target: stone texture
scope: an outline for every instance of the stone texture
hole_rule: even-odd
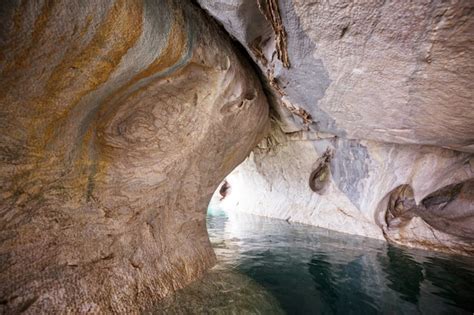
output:
[[[241,167],[227,178],[229,188],[223,189],[219,202],[228,208],[312,224],[344,232],[388,240],[405,245],[472,255],[473,251],[474,106],[473,1],[401,1],[295,0],[197,0],[247,51],[259,67],[251,68],[221,29],[190,2],[174,0],[25,1],[9,0],[0,3],[0,276],[0,313],[59,313],[137,313],[195,279],[215,262],[207,236],[204,219],[206,205],[219,182],[250,153],[267,129],[268,103],[255,72],[260,72],[273,110],[273,125],[268,136]]]
[[[259,67],[272,104],[274,125],[270,134],[249,159],[226,179],[229,187],[221,203],[224,208],[306,223],[344,232],[388,240],[410,246],[466,254],[474,254],[472,235],[474,212],[473,180],[474,160],[474,40],[474,3],[470,1],[426,1],[404,2],[387,0],[367,1],[330,0],[326,1],[310,0],[198,0],[201,6],[222,23],[225,29],[242,44]]]
[[[200,4],[225,27],[227,31],[243,44],[260,67],[277,96],[278,108],[286,131],[295,131],[307,128],[351,139],[365,139],[387,142],[436,145],[474,153],[474,80],[474,42],[471,37],[474,32],[473,1],[417,1],[408,3],[388,0],[369,1],[330,0],[326,1],[306,0],[277,1],[272,0],[198,0]],[[271,6],[273,14],[281,17],[287,40],[288,68],[279,56],[278,33],[265,15]]]
[[[83,2],[60,0],[56,1],[2,1],[0,8],[0,259],[0,313],[137,313],[149,304],[194,280],[213,264],[215,259],[206,233],[205,210],[212,193],[227,173],[242,161],[263,135],[268,115],[268,106],[259,82],[248,64],[237,56],[226,34],[190,3],[179,1],[120,0]]]
[[[474,254],[472,235],[474,199],[472,185],[474,169],[470,164],[473,159],[471,154],[433,147],[414,145],[387,144],[370,141],[359,141],[329,138],[311,140],[291,137],[274,131],[272,145],[256,148],[250,157],[226,178],[229,187],[226,196],[222,199],[214,197],[214,203],[228,211],[239,211],[313,225],[342,232],[380,239],[386,238],[391,241],[413,247],[470,255]],[[453,184],[461,182],[465,192],[452,196],[443,193],[437,203],[442,209],[435,212],[429,207],[414,209],[406,208],[391,221],[387,217],[390,197],[401,185],[409,185],[412,190],[412,205],[425,203],[431,193]],[[313,191],[308,182],[314,170],[319,168],[321,157],[329,150],[332,156],[325,172],[324,188],[317,192]],[[406,217],[405,224],[398,224],[406,211],[414,213]]]

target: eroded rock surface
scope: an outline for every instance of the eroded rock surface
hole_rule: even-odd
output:
[[[248,160],[227,178],[230,193],[220,202],[224,208],[306,223],[354,234],[386,239],[405,245],[465,254],[474,254],[472,235],[474,212],[473,206],[474,150],[474,18],[474,3],[470,1],[445,2],[441,1],[402,2],[398,1],[235,0],[221,1],[198,0],[200,4],[226,28],[246,49],[260,68],[270,94],[275,115],[271,133]]]
[[[266,130],[268,111],[266,99],[253,68],[238,56],[239,52],[215,23],[189,2],[174,0],[26,1],[6,0],[0,6],[0,312],[136,313],[200,276],[214,261],[204,222],[205,208],[218,183],[255,148]],[[259,68],[274,110],[272,130],[248,160],[227,179],[228,186],[221,189],[221,204],[229,208],[316,225],[340,231],[393,241],[406,245],[473,255],[474,104],[473,1],[443,2],[272,0],[197,0],[246,49]]]
[[[247,160],[225,179],[230,192],[218,203],[230,211],[237,210],[292,221],[310,224],[338,231],[397,242],[414,247],[466,254],[474,254],[472,241],[473,213],[472,181],[474,170],[471,165],[472,156],[467,153],[432,147],[416,145],[383,144],[378,142],[337,139],[312,139],[290,138],[281,132],[274,131],[272,138],[267,139],[271,145],[257,148]],[[314,181],[319,189],[315,190],[311,186]]]
[[[137,313],[151,303],[199,277],[215,261],[205,227],[205,211],[212,193],[228,172],[242,161],[263,135],[268,115],[267,103],[259,82],[248,64],[236,55],[227,35],[190,3],[181,1],[96,1],[82,2],[60,1],[3,1],[0,6],[0,199],[0,313],[101,313],[105,312]]]
[[[297,131],[305,128],[353,139],[368,139],[383,142],[427,144],[474,152],[474,113],[473,109],[474,87],[474,60],[472,36],[474,29],[473,15],[474,3],[470,1],[442,2],[419,1],[407,3],[388,0],[371,1],[267,0],[198,0],[200,4],[222,23],[226,30],[243,44],[260,67],[277,96],[285,131]]]

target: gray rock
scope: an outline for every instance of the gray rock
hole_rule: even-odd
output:
[[[300,118],[283,116],[287,131],[301,130],[309,127],[313,130],[354,139],[364,139],[405,144],[421,144],[441,146],[474,153],[474,79],[474,60],[472,36],[474,30],[473,5],[472,1],[442,2],[417,1],[409,3],[385,0],[371,2],[296,0],[281,1],[269,0],[234,0],[228,1],[198,0],[202,7],[223,24],[226,30],[244,45],[272,84],[275,93],[281,96],[276,105],[278,112],[286,108],[303,110],[312,116],[312,121],[307,127]],[[277,57],[276,35],[268,33],[273,29],[263,14],[258,15],[256,3],[279,3],[279,12],[287,40],[288,69]],[[260,37],[259,50],[255,50],[255,39]],[[228,8],[223,11],[219,9],[225,3]],[[298,116],[299,110],[292,110]]]
[[[267,86],[275,117],[275,123],[270,134],[249,159],[227,178],[231,193],[221,201],[221,207],[311,224],[348,233],[385,239],[405,245],[465,254],[474,254],[474,246],[470,237],[474,216],[472,191],[474,139],[474,35],[473,2],[416,1],[406,2],[383,0],[374,1],[260,0],[198,0],[201,6],[246,48],[263,73],[262,79]],[[321,163],[327,150],[331,150],[330,182]],[[423,207],[424,202],[440,192],[442,202]],[[412,197],[398,196],[401,187],[409,187]],[[390,217],[390,201],[403,209],[393,210],[398,216]],[[448,187],[464,187],[454,194]],[[228,5],[225,11],[218,10],[224,3]]]

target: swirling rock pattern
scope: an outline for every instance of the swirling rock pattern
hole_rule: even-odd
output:
[[[7,1],[0,3],[0,266],[0,312],[98,313],[102,312],[135,313],[200,276],[215,261],[205,227],[205,209],[212,193],[228,172],[240,163],[261,138],[267,122],[268,107],[259,82],[248,64],[237,56],[229,40],[202,12],[189,3],[177,0],[55,1]]]

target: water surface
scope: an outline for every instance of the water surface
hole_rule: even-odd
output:
[[[208,216],[208,232],[218,259],[218,264],[202,279],[197,281],[166,300],[152,313],[161,314],[365,314],[474,314],[474,259],[415,250],[389,245],[384,242],[345,234],[305,225],[239,213],[227,213],[210,209]]]

